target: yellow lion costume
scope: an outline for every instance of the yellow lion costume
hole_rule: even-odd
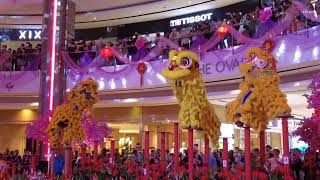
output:
[[[52,147],[56,147],[60,144],[69,144],[72,142],[78,142],[82,143],[85,137],[82,124],[81,119],[85,110],[91,108],[98,100],[98,84],[93,80],[89,79],[79,83],[73,88],[68,92],[67,97],[68,103],[57,106],[55,110],[52,118],[47,129],[47,130]]]
[[[213,107],[210,103],[207,98],[207,94],[203,79],[201,74],[199,70],[199,64],[200,60],[197,55],[189,51],[180,51],[172,50],[169,54],[169,67],[163,70],[162,74],[165,78],[169,80],[170,85],[172,86],[173,92],[177,99],[180,106],[179,117],[179,122],[183,128],[187,128],[200,129],[204,131],[213,142],[213,143],[217,143],[218,139],[220,135],[220,129],[221,123],[216,115]]]
[[[244,78],[240,85],[240,93],[235,100],[228,104],[226,110],[226,115],[227,119],[236,122],[240,122],[249,126],[259,132],[266,129],[269,120],[274,120],[278,117],[288,115],[292,112],[288,105],[286,96],[279,90],[280,78],[276,70],[276,64],[277,62],[275,58],[271,53],[270,46],[271,40],[264,42],[264,48],[250,48],[246,54],[245,61],[240,66],[240,72],[244,74]]]

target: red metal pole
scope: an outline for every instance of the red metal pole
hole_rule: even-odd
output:
[[[57,150],[55,149],[51,149],[51,153],[50,162],[49,161],[50,165],[50,170],[49,168],[50,176],[50,180],[53,180],[54,178],[54,166],[55,156],[57,152]]]
[[[31,138],[32,145],[31,149],[31,153],[33,156],[34,152],[34,142],[35,142],[34,138]]]
[[[81,148],[81,164],[83,169],[86,165],[86,160],[87,162],[86,157],[86,145],[82,145]]]
[[[193,168],[194,170],[193,165],[193,129],[189,128],[188,131],[188,151],[189,149],[188,154],[188,166],[189,176],[189,180],[193,180]]]
[[[265,131],[261,131],[260,134],[260,159],[261,167],[262,167],[264,166],[266,157],[264,156],[266,156],[265,153]]]
[[[43,141],[37,140],[36,147],[36,154],[39,155],[40,151],[39,153],[41,146],[41,144],[44,144],[41,142]]]
[[[209,139],[206,134],[204,138],[205,148],[205,166],[209,167],[210,152],[209,143]]]
[[[65,151],[65,162],[64,166],[66,167],[64,167],[65,179],[69,179],[70,177],[70,168],[69,170],[70,166],[71,161],[70,163],[70,157],[69,148],[66,148]]]
[[[36,158],[34,149],[35,145],[34,147],[35,143],[35,139],[33,137],[32,140],[31,139],[32,143],[31,155],[32,153],[31,162],[31,174],[33,174],[36,170]]]
[[[31,159],[32,157],[31,162],[32,160],[31,165],[31,174],[35,173],[36,171],[36,155],[34,154],[32,154],[32,155]]]
[[[149,133],[150,135],[149,131],[146,131],[145,134],[145,141],[144,154],[145,158],[144,156],[145,160],[145,164],[149,164]]]
[[[65,172],[64,170],[64,175],[65,179],[68,179],[72,177],[70,177],[71,173],[70,170],[71,172],[70,165],[71,161],[69,160],[71,160],[70,153],[71,147],[65,147],[65,161],[64,168]]]
[[[94,159],[94,164],[97,164],[98,160],[98,143],[96,140],[94,143],[94,155],[93,153]]]
[[[16,177],[16,165],[17,164],[13,163],[12,168],[12,177]]]
[[[36,158],[37,156],[36,161],[38,165],[40,158],[41,155],[40,154],[40,149],[43,143],[42,141],[38,140],[37,139],[36,146],[36,152],[35,150],[36,154]]]
[[[73,172],[73,166],[72,162],[73,158],[73,154],[72,147],[70,147],[69,152],[69,163],[70,161],[69,166],[69,177],[72,178]]]
[[[227,138],[223,138],[223,168],[227,168],[228,166],[228,140]]]
[[[174,165],[176,169],[179,167],[179,125],[178,123],[174,123]]]
[[[114,158],[115,148],[115,141],[113,140],[111,140],[111,144],[110,151],[111,162],[114,162]]]
[[[165,153],[166,150],[165,146],[166,141],[165,140],[166,136],[165,132],[161,132],[161,161],[165,162],[163,161],[167,160],[165,159],[166,155],[165,156],[166,152]]]
[[[283,138],[283,161],[286,172],[285,176],[286,175],[290,174],[289,173],[289,157],[288,159],[289,153],[289,148],[288,131],[288,118],[286,117],[282,117],[282,130],[283,134],[282,132]]]
[[[250,140],[250,127],[246,126],[245,129],[245,178],[246,180],[250,180],[252,179],[251,164],[251,157]]]

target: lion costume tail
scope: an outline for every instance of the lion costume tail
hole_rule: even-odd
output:
[[[239,107],[239,101],[236,99],[232,101],[226,106],[225,112],[227,120],[227,122],[232,123],[236,122],[238,119],[236,118],[236,114],[239,112],[237,111]]]
[[[204,132],[212,142],[215,146],[218,142],[218,140],[221,133],[220,132],[220,128],[221,124],[216,114],[215,113],[213,106],[211,104],[208,107],[203,109],[203,113],[200,113],[205,117],[200,117],[201,121],[201,130],[202,128]]]

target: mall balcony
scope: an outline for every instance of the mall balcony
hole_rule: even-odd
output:
[[[305,179],[320,178],[319,156],[320,124],[320,66],[320,2],[316,0],[302,2],[298,1],[218,0],[214,1],[194,0],[141,0],[105,2],[100,0],[84,1],[58,0],[0,1],[0,178],[48,179],[57,178],[71,179],[112,178],[137,179],[145,178],[160,179],[232,179],[238,177],[245,179],[269,179],[280,178]]]

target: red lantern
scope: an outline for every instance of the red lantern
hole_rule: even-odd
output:
[[[145,63],[141,62],[143,63],[139,63],[137,67],[137,71],[138,71],[141,77],[140,82],[140,86],[143,86],[143,74],[147,71],[147,67]]]
[[[227,35],[228,31],[228,27],[224,24],[222,24],[222,25],[218,27],[217,31],[221,37],[222,38],[223,38]]]
[[[107,62],[109,59],[109,58],[113,56],[113,49],[109,47],[105,48],[104,47],[101,51],[101,56],[105,58]]]
[[[140,74],[144,74],[146,72],[147,68],[146,64],[144,63],[139,63],[137,67],[137,70]]]

